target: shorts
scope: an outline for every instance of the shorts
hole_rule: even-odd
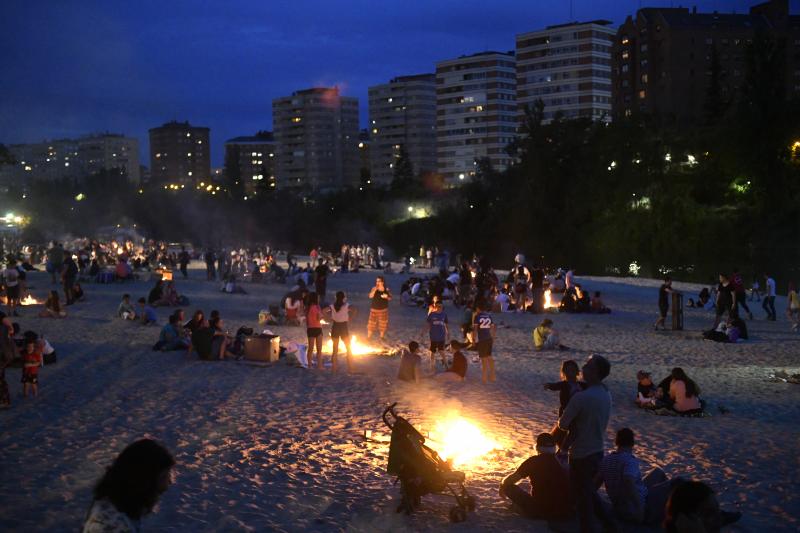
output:
[[[492,357],[492,351],[493,339],[485,339],[487,340],[482,340],[478,342],[476,346],[477,348],[478,354],[480,358]]]
[[[20,290],[19,285],[14,285],[16,286],[7,286],[6,289],[6,294],[8,299],[14,300],[18,299],[20,294]]]
[[[430,351],[433,353],[437,351],[445,351],[445,345],[444,341],[431,341],[430,344]]]
[[[322,335],[322,328],[320,327],[312,327],[314,328],[309,327],[308,329],[307,327],[307,336],[310,338],[316,338]]]
[[[39,384],[38,383],[38,374],[35,374],[23,372],[22,375],[21,383]]]
[[[338,338],[347,339],[349,338],[348,323],[346,322],[334,322],[331,329],[331,335],[332,339],[336,340]]]

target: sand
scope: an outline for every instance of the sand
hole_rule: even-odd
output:
[[[6,371],[13,397],[13,408],[0,412],[0,531],[76,531],[90,506],[92,485],[111,461],[130,442],[145,435],[162,441],[178,461],[176,483],[165,493],[156,512],[144,519],[145,531],[435,531],[447,527],[457,531],[547,531],[546,524],[521,518],[496,494],[499,481],[532,452],[534,435],[551,427],[557,415],[558,394],[542,390],[542,382],[556,380],[562,358],[585,359],[591,352],[607,356],[614,366],[607,383],[615,401],[607,441],[611,448],[615,430],[628,425],[638,434],[638,456],[672,475],[690,476],[711,483],[724,507],[742,510],[744,517],[732,531],[798,531],[800,504],[798,451],[800,442],[800,386],[766,381],[774,370],[800,371],[800,335],[791,333],[782,312],[786,299],[778,297],[779,322],[767,322],[757,303],[756,320],[749,323],[752,341],[733,345],[702,341],[699,333],[714,320],[706,311],[687,309],[685,332],[653,332],[657,281],[636,279],[580,278],[586,289],[602,290],[611,315],[553,315],[570,353],[533,353],[530,334],[541,315],[494,315],[501,324],[495,346],[498,383],[481,385],[479,366],[471,364],[466,382],[442,384],[426,379],[419,387],[396,382],[397,359],[378,355],[357,358],[358,375],[330,375],[279,364],[265,368],[232,362],[201,362],[181,352],[151,352],[160,329],[126,322],[113,317],[122,292],[143,297],[151,283],[84,285],[89,299],[70,308],[67,320],[36,319],[34,308],[23,309],[22,328],[40,332],[58,349],[59,362],[41,369],[39,398],[22,400],[18,368]],[[397,400],[399,412],[425,431],[446,413],[456,412],[479,423],[500,448],[466,469],[468,490],[476,496],[478,508],[465,523],[450,526],[447,514],[453,499],[425,496],[422,508],[411,517],[394,513],[400,494],[385,470],[388,433],[379,418],[384,406]],[[649,369],[659,380],[679,364],[699,383],[713,417],[700,419],[655,416],[633,406],[637,369]],[[196,268],[177,288],[192,300],[186,311],[219,309],[231,331],[242,324],[257,328],[258,311],[281,298],[285,285],[245,285],[248,295],[225,295]],[[327,291],[346,290],[352,303],[361,309],[354,330],[363,337],[368,307],[366,297],[375,273],[332,275]],[[391,307],[390,340],[398,343],[421,337],[424,311],[401,306],[398,297]],[[43,272],[30,275],[34,295],[43,300],[51,284]],[[283,341],[305,341],[305,329],[275,326]],[[403,277],[393,274],[387,282],[397,293]],[[452,323],[461,313],[446,305]],[[678,288],[696,293],[697,287],[677,283]],[[372,430],[374,441],[364,440],[364,430]],[[157,310],[163,324],[169,311]]]

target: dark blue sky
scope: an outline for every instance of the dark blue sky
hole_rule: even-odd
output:
[[[271,128],[271,99],[311,86],[339,84],[345,94],[359,97],[362,125],[367,121],[367,87],[400,75],[433,71],[436,61],[489,49],[512,50],[516,34],[570,21],[569,0],[337,0],[223,0],[131,0],[125,1],[7,0],[0,11],[0,143],[9,144],[80,135],[100,131],[117,132],[140,138],[144,164],[148,164],[147,129],[175,118],[211,128],[212,164],[219,167],[223,162],[222,143],[229,138]],[[679,6],[682,2],[625,0],[573,0],[573,20],[609,19],[617,25],[640,6]],[[700,11],[745,12],[756,0],[688,0],[683,5],[697,5]]]

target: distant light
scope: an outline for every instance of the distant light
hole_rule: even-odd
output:
[[[364,144],[365,143],[361,142],[358,144],[358,148],[364,148]]]
[[[408,206],[407,210],[409,211],[407,212],[412,212],[414,208],[412,207],[414,206]]]
[[[465,179],[465,175],[464,173],[460,173],[458,177],[461,180]]]
[[[85,195],[82,193],[80,193],[76,195],[75,198],[76,201],[82,201],[84,198],[85,200]]]
[[[143,194],[144,190],[143,192],[143,189],[139,189],[138,192],[139,194]]]

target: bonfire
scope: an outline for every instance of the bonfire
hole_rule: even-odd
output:
[[[500,445],[485,432],[477,422],[452,414],[436,421],[428,436],[428,444],[437,451],[442,458],[448,461],[455,467],[471,467],[480,466],[485,460],[487,455],[493,450],[500,449]]]
[[[38,305],[42,303],[35,299],[32,295],[28,294],[27,296],[20,301],[21,305],[26,306],[34,305]]]
[[[371,346],[358,341],[357,336],[353,335],[351,338],[351,353],[355,356],[372,355],[381,353],[385,351],[383,348],[375,346]],[[324,350],[325,353],[332,354],[333,346],[333,342],[330,338],[325,345]],[[343,342],[340,342],[339,349],[339,354],[345,354],[346,350]]]

